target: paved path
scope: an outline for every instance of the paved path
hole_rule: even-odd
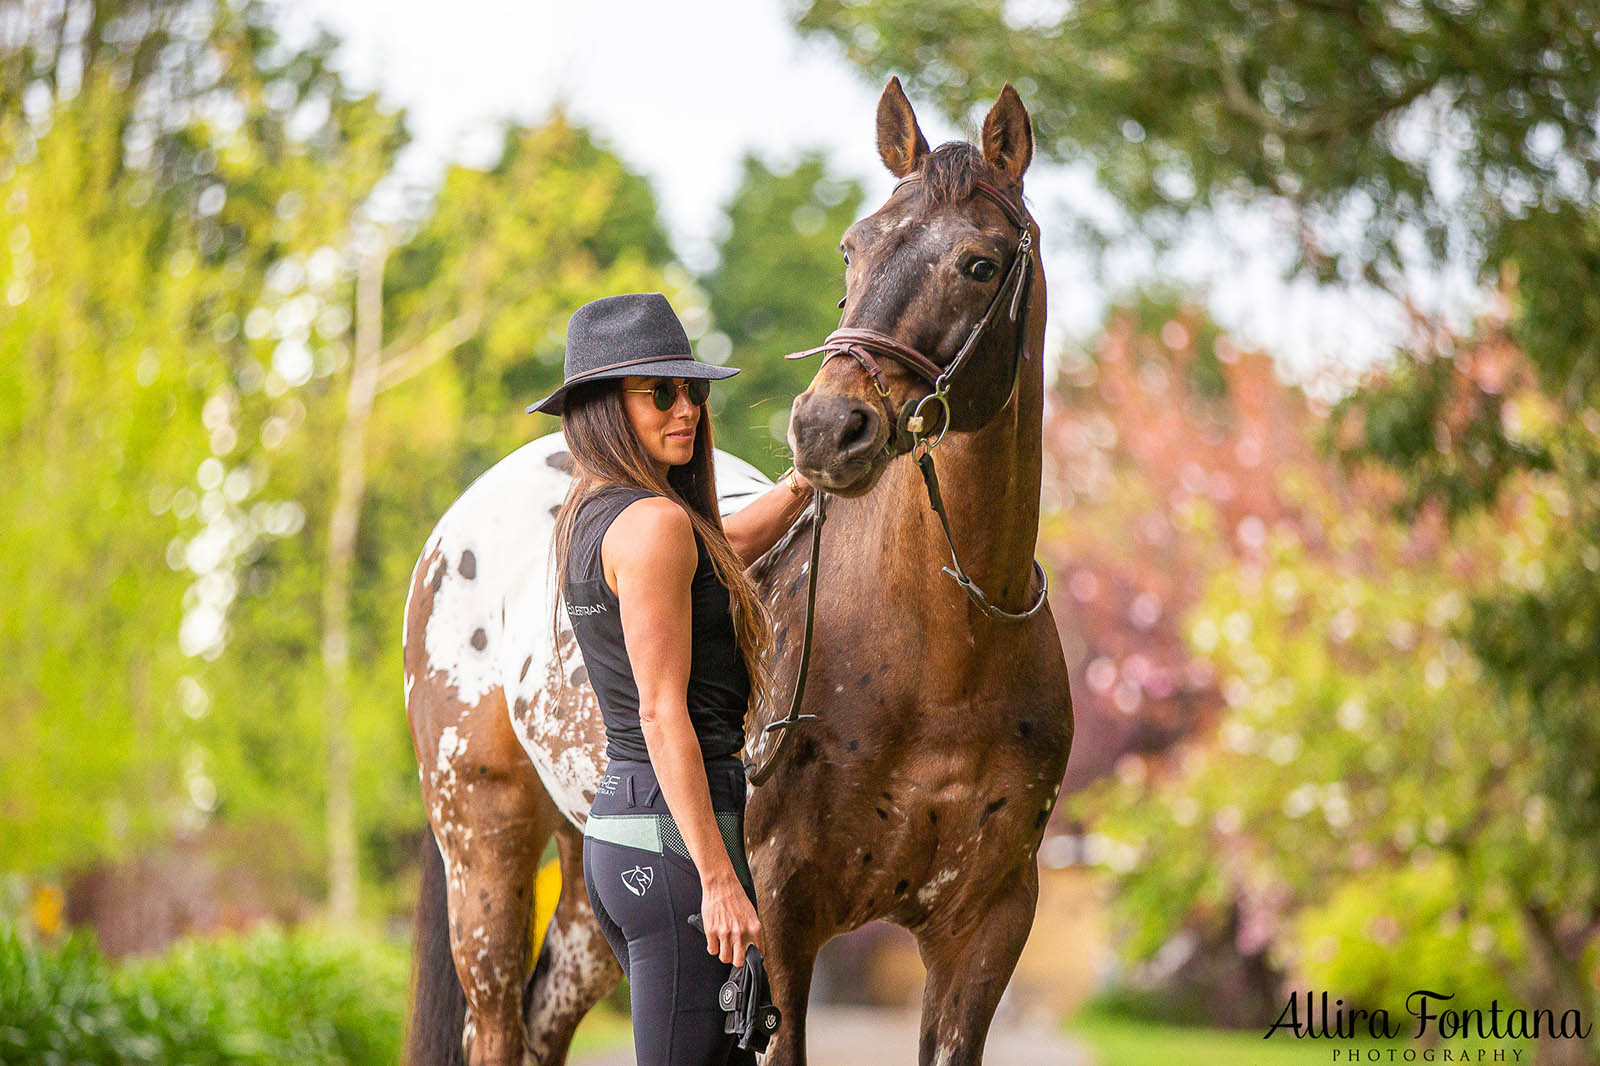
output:
[[[914,1013],[882,1009],[814,1004],[807,1013],[808,1066],[916,1066],[918,1019]],[[1082,1046],[1050,1029],[1025,1023],[1005,1024],[998,1021],[992,1027],[985,1047],[984,1066],[1091,1066],[1092,1060]],[[575,1061],[572,1066],[634,1066],[631,1045],[607,1055],[589,1056]]]

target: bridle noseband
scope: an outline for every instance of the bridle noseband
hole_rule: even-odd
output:
[[[1031,281],[1034,225],[1021,207],[992,184],[979,179],[974,190],[998,206],[1019,234],[1013,261],[985,311],[951,361],[942,367],[914,348],[886,334],[869,329],[841,328],[830,334],[821,346],[784,356],[793,360],[825,352],[822,364],[839,355],[853,358],[867,375],[892,429],[883,448],[890,458],[913,452],[925,482],[930,506],[939,519],[951,553],[951,566],[942,567],[990,618],[1009,621],[1026,620],[1041,610],[1047,601],[1048,578],[1036,558],[1032,565],[1040,580],[1040,589],[1032,604],[1021,612],[1009,612],[992,604],[961,566],[939,488],[932,453],[950,428],[951,410],[948,397],[952,380],[969,361],[981,338],[997,317],[1009,292],[1009,320],[1017,324],[1012,360],[1012,394],[1016,388],[1027,331],[1025,319],[1018,321]],[[817,716],[799,714],[809,667],[821,532],[826,514],[826,492],[816,488],[812,513],[813,533],[808,576],[807,608],[799,670],[788,716],[768,724],[763,733],[779,731],[772,750],[760,765],[747,773],[751,785],[759,785],[771,774],[788,727]],[[931,392],[895,410],[878,358],[892,359],[929,384]],[[942,408],[937,435],[929,439],[929,415]],[[895,190],[920,178],[912,174],[896,185]]]

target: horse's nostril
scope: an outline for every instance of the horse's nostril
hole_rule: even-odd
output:
[[[848,451],[866,441],[870,435],[870,427],[867,412],[855,407],[847,413],[840,436],[840,451]]]

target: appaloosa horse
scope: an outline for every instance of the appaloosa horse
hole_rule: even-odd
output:
[[[806,1001],[816,953],[829,938],[881,918],[914,933],[928,971],[918,1060],[926,1066],[979,1062],[988,1027],[1032,923],[1037,892],[1036,852],[1064,770],[1073,727],[1065,664],[1032,555],[1038,527],[1045,293],[1034,226],[1022,203],[1022,178],[1033,152],[1028,114],[1008,85],[984,122],[981,148],[957,142],[930,151],[897,80],[891,79],[878,106],[879,155],[901,182],[884,206],[846,233],[847,291],[844,314],[811,387],[794,402],[789,434],[799,469],[830,496],[817,573],[815,636],[800,723],[764,732],[785,708],[762,707],[746,753],[762,784],[749,797],[746,830],[775,996],[786,1018],[765,1062],[803,1064]],[[405,638],[407,703],[433,838],[423,875],[409,1059],[414,1064],[459,1061],[464,1035],[473,1064],[562,1063],[576,1022],[621,976],[588,906],[581,872],[581,827],[603,762],[604,728],[569,630],[561,632],[561,665],[550,643],[549,530],[569,478],[559,434],[522,447],[476,482],[440,521],[413,573]],[[800,663],[812,523],[805,517],[751,569],[775,619],[779,694],[792,688]],[[531,974],[527,974],[527,928],[535,864],[553,835],[563,872],[561,897]],[[717,470],[724,514],[765,488],[766,478],[719,452]]]

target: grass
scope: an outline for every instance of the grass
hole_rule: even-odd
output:
[[[1381,1062],[1389,1062],[1388,1048],[1418,1050],[1417,1062],[1423,1062],[1419,1046],[1403,1042],[1388,1043],[1370,1040],[1297,1040],[1283,1034],[1264,1040],[1261,1032],[1250,1030],[1227,1030],[1160,1024],[1130,1018],[1090,1006],[1081,1011],[1066,1024],[1067,1033],[1089,1047],[1097,1066],[1303,1066],[1335,1066],[1334,1050],[1342,1052],[1337,1062],[1342,1066],[1352,1046],[1362,1048],[1364,1062],[1367,1049],[1382,1049]]]
[[[632,1047],[632,1031],[630,1018],[605,1004],[599,1004],[583,1018],[574,1036],[569,1058],[574,1060],[588,1054],[609,1051],[626,1046]]]

